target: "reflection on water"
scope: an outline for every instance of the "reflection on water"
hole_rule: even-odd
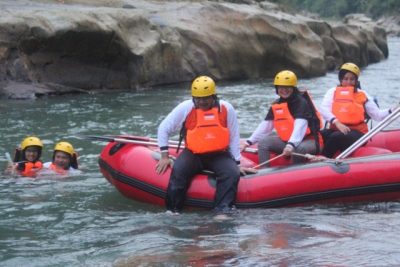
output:
[[[97,163],[98,156],[105,143],[93,142],[76,138],[78,134],[102,135],[111,134],[129,134],[155,137],[158,124],[173,107],[188,96],[188,85],[154,89],[148,92],[122,92],[54,97],[25,101],[0,100],[1,113],[0,168],[4,170],[7,160],[3,153],[12,151],[26,135],[36,134],[44,141],[43,161],[49,161],[55,143],[61,139],[70,141],[80,154],[81,175],[64,179],[49,177],[39,179],[11,178],[0,173],[0,266],[206,266],[399,266],[397,235],[400,231],[400,204],[395,202],[350,205],[299,207],[293,208],[241,210],[228,221],[214,221],[208,211],[189,211],[179,216],[165,216],[163,208],[126,199],[113,188],[100,174]],[[243,137],[247,137],[265,115],[269,104],[275,97],[275,91],[271,85],[271,80],[219,84],[218,91],[222,98],[229,100],[237,109]],[[382,107],[391,107],[399,102],[397,85],[400,81],[400,73],[395,71],[400,57],[400,39],[391,39],[390,44],[390,59],[370,66],[362,71],[362,86],[372,95],[377,96]],[[299,85],[310,90],[316,103],[320,103],[326,89],[335,85],[337,81],[337,73],[332,73],[325,76],[306,80],[300,78]]]

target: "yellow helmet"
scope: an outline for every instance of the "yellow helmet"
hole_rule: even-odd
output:
[[[61,151],[66,153],[72,156],[70,157],[73,157],[74,153],[74,149],[72,145],[70,143],[66,142],[60,142],[56,144],[54,148],[54,151]]]
[[[353,73],[354,73],[358,78],[360,74],[360,70],[359,68],[356,64],[348,62],[349,63],[344,63],[340,68],[340,70],[345,70],[349,71]]]
[[[283,70],[285,71],[282,71],[277,74],[276,75],[274,81],[274,86],[291,86],[296,87],[297,85],[297,78],[294,72],[287,70]]]
[[[40,146],[38,147],[43,148],[43,144],[41,140],[39,138],[32,136],[25,138],[21,143],[21,149],[23,150],[28,147],[31,146]]]
[[[191,88],[192,96],[195,97],[205,97],[210,96],[216,94],[216,86],[214,80],[207,76],[200,76],[195,79],[192,84]]]

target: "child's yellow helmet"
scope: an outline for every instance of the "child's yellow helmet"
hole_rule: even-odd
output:
[[[25,138],[21,143],[21,149],[23,150],[28,147],[31,146],[37,146],[41,148],[43,148],[43,144],[41,140],[37,137],[32,136]]]
[[[60,151],[64,152],[68,154],[72,157],[74,154],[75,153],[74,150],[73,146],[70,143],[66,142],[60,142],[56,144],[54,148],[54,151]]]

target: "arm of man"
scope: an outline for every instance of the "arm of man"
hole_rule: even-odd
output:
[[[170,135],[178,130],[182,125],[191,109],[193,108],[193,102],[190,100],[188,100],[183,102],[173,109],[161,123],[158,129],[157,135],[158,143],[161,153],[161,157],[159,161],[156,166],[156,173],[161,174],[165,172],[170,165],[172,165],[172,162],[169,157],[168,146],[168,140]]]
[[[227,111],[227,126],[229,130],[230,138],[230,140],[229,149],[232,155],[237,162],[240,163],[241,154],[240,153],[240,133],[238,121],[236,112],[231,104],[225,101],[220,100],[222,101],[219,102],[226,107]]]
[[[223,103],[227,109],[228,115],[228,128],[230,132],[230,142],[229,149],[236,162],[238,165],[239,170],[242,175],[246,175],[248,173],[254,173],[258,172],[256,170],[251,168],[247,168],[240,166],[240,161],[241,157],[240,150],[240,132],[236,112],[233,107],[233,106],[228,103],[224,101],[221,101],[222,105]]]

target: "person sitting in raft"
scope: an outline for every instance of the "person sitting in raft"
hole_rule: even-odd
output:
[[[319,116],[312,101],[307,92],[300,92],[297,86],[297,77],[294,72],[288,70],[284,70],[275,75],[274,81],[275,91],[279,98],[272,103],[264,120],[258,126],[249,138],[241,146],[242,150],[253,144],[258,143],[258,151],[259,163],[265,166],[269,166],[270,152],[274,152],[291,158],[292,163],[296,164],[304,162],[306,158],[299,155],[292,155],[292,153],[304,154],[310,154],[314,155],[318,153],[322,146],[322,137],[320,133],[321,124]],[[272,132],[275,128],[276,132]]]
[[[42,141],[38,137],[32,136],[27,137],[21,142],[20,147],[15,150],[14,158],[13,160],[14,164],[9,165],[6,170],[6,173],[16,173],[19,175],[26,177],[36,177],[38,171],[43,168],[43,164],[40,159],[43,147]]]
[[[322,152],[323,156],[331,158],[335,155],[337,151],[343,151],[349,147],[363,135],[368,132],[368,126],[365,120],[365,114],[368,114],[373,120],[378,121],[382,120],[391,113],[391,109],[385,109],[381,110],[369,95],[361,88],[359,80],[360,70],[358,66],[353,63],[346,63],[341,66],[338,76],[339,80],[339,85],[327,91],[323,99],[320,109],[322,115],[325,120],[330,123],[330,127],[322,131],[324,139],[324,148]]]
[[[79,173],[78,167],[77,154],[74,150],[73,146],[68,142],[61,141],[55,145],[53,154],[52,158],[52,162],[46,162],[43,166],[45,170],[50,170],[57,174],[66,175],[70,174]]]
[[[156,166],[156,173],[163,174],[172,163],[169,157],[168,146],[168,139],[171,134],[181,128],[181,140],[185,138],[185,147],[178,157],[173,165],[165,200],[167,212],[175,214],[179,213],[183,208],[185,197],[191,178],[205,169],[213,171],[217,178],[216,193],[214,203],[214,211],[219,214],[229,213],[233,211],[240,174],[251,170],[247,168],[240,167],[240,160],[241,156],[239,144],[240,138],[236,112],[231,104],[218,98],[216,94],[216,84],[210,77],[202,76],[194,80],[191,87],[192,99],[183,102],[173,109],[161,123],[158,129],[158,142],[161,153],[161,158]]]

